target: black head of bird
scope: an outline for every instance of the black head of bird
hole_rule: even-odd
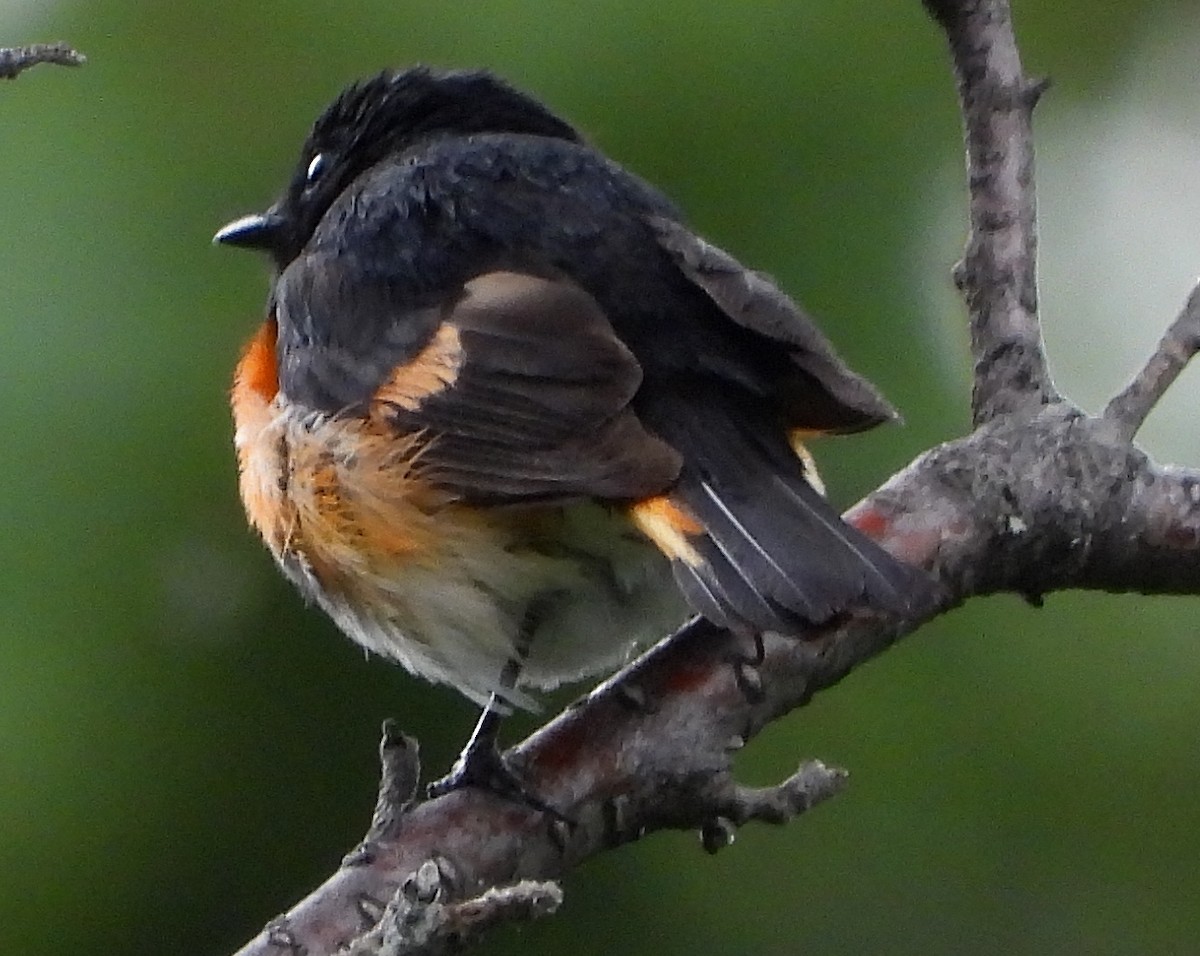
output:
[[[434,137],[506,132],[581,141],[577,131],[537,101],[487,71],[437,71],[421,67],[400,71],[387,71],[347,87],[317,119],[307,137],[284,194],[264,212],[245,216],[224,227],[214,238],[219,243],[268,251],[280,270],[298,254],[329,207],[356,178],[380,162]]]

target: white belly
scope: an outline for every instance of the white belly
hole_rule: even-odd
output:
[[[688,612],[672,576],[668,559],[637,530],[623,511],[591,502],[523,509],[471,510],[419,484],[391,441],[372,444],[370,426],[303,415],[279,401],[243,406],[237,434],[243,496],[248,512],[284,571],[356,642],[427,679],[451,685],[482,704],[494,691],[516,706],[536,707],[532,697],[498,683],[508,660],[523,660],[516,686],[546,689],[616,668],[637,648],[658,640],[683,622]]]
[[[317,591],[317,598],[343,630],[366,648],[397,661],[426,679],[449,684],[481,704],[494,692],[518,707],[536,707],[532,697],[498,685],[501,673],[509,659],[522,659],[516,686],[546,689],[612,670],[629,660],[635,651],[670,633],[685,620],[689,612],[674,582],[668,559],[631,528],[627,519],[596,503],[578,503],[562,508],[562,534],[549,548],[503,550],[475,541],[464,542],[470,550],[446,552],[436,566],[411,566],[372,579],[377,598],[366,602]]]

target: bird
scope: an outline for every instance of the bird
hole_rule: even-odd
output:
[[[826,498],[807,444],[814,435],[858,432],[897,417],[875,386],[849,368],[810,317],[770,279],[699,236],[664,194],[592,146],[572,124],[489,71],[416,67],[381,72],[346,87],[314,122],[284,192],[263,212],[238,218],[216,233],[215,243],[264,251],[273,265],[263,321],[237,363],[231,394],[240,494],[248,517],[285,575],[356,643],[425,679],[450,685],[483,708],[475,730],[449,774],[429,788],[432,795],[471,785],[521,796],[523,785],[498,752],[499,719],[514,708],[537,708],[536,692],[609,671],[697,615],[739,633],[797,633],[863,607],[910,613],[928,599],[932,580],[844,522]]]

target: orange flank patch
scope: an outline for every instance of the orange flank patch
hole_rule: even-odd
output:
[[[322,578],[330,578],[332,569],[364,561],[368,564],[404,558],[429,549],[435,536],[430,515],[439,506],[424,482],[418,481],[409,462],[418,450],[416,437],[398,437],[375,423],[353,418],[313,418],[307,412],[291,408],[279,397],[276,358],[276,322],[267,321],[247,346],[235,372],[231,396],[239,471],[239,488],[248,519],[277,557],[297,554]],[[434,342],[425,350],[449,354],[444,336],[440,347]],[[436,358],[425,363],[430,370],[439,367]]]
[[[277,326],[272,318],[264,324],[246,347],[235,371],[231,399],[235,428],[235,440],[239,469],[239,488],[248,519],[273,548],[279,543],[292,519],[282,489],[284,465],[280,438],[270,427],[275,414],[271,406],[278,389],[275,349]]]
[[[464,353],[458,329],[452,325],[443,323],[429,343],[410,361],[394,370],[391,376],[375,393],[375,401],[395,405],[409,411],[415,411],[426,399],[447,389],[455,382],[464,361]]]
[[[247,517],[273,553],[288,568],[298,568],[325,591],[361,591],[393,578],[398,567],[438,561],[446,537],[478,534],[475,516],[458,510],[420,474],[419,461],[423,435],[398,436],[385,423],[353,416],[325,416],[289,404],[279,390],[275,356],[276,324],[269,320],[247,346],[235,372],[231,397],[239,472],[239,488]],[[389,400],[401,403],[449,384],[456,373],[457,331],[445,330],[423,351],[424,359],[393,380]]]
[[[277,360],[276,356],[277,324],[273,317],[263,324],[245,348],[236,370],[234,384],[234,401],[237,402],[239,390],[248,390],[269,402],[278,391]]]
[[[629,510],[630,516],[636,527],[666,555],[673,559],[681,560],[692,566],[701,564],[701,558],[689,538],[703,534],[705,529],[692,515],[665,495],[659,495],[641,500],[632,505]]]
[[[290,445],[292,475],[289,494],[300,516],[299,524],[309,549],[324,553],[335,566],[364,560],[368,566],[383,566],[438,554],[437,537],[450,529],[437,527],[437,518],[450,523],[444,497],[416,474],[412,462],[420,450],[415,436],[398,437],[360,419],[330,419],[309,435],[293,433]]]

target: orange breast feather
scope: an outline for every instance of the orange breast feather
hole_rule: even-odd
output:
[[[267,321],[247,346],[236,369],[231,397],[239,471],[239,489],[248,518],[277,557],[298,556],[326,588],[353,589],[356,576],[387,574],[409,563],[437,561],[439,540],[472,521],[419,476],[421,437],[395,435],[380,415],[364,418],[317,415],[288,404],[278,393],[275,322]],[[430,343],[422,362],[408,366],[415,373],[405,377],[398,373],[386,387],[387,400],[402,405],[452,383],[457,335],[453,330]]]
[[[235,429],[235,440],[239,469],[239,489],[248,518],[270,547],[278,554],[294,516],[288,513],[284,489],[286,481],[285,446],[282,435],[271,424],[277,416],[273,403],[278,390],[275,349],[277,328],[273,319],[266,322],[246,347],[235,371],[231,400]]]

